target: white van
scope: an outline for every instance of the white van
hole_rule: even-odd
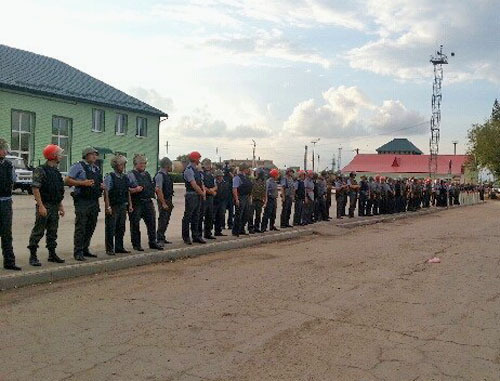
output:
[[[16,175],[16,180],[14,185],[14,189],[21,189],[23,192],[26,191],[30,194],[32,193],[31,187],[32,183],[33,173],[26,165],[23,158],[12,156],[7,155],[6,158],[8,160],[12,163],[15,169]]]

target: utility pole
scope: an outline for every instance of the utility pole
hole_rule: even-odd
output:
[[[356,154],[357,156],[359,154],[359,150],[361,149],[357,148],[353,150],[357,153]]]
[[[338,157],[337,162],[338,170],[340,173],[341,165],[341,155],[342,147],[341,145],[338,149]]]
[[[318,164],[317,165],[319,171],[321,167],[320,166],[320,155],[318,154],[317,156]]]
[[[442,89],[443,73],[443,65],[448,63],[448,59],[447,55],[443,53],[443,45],[440,45],[440,50],[436,52],[436,55],[431,56],[430,62],[433,64],[434,72],[433,92],[431,106],[432,104],[432,112],[430,124],[430,137],[429,146],[430,150],[429,169],[429,174],[431,178],[435,178],[437,173],[440,134],[441,114]],[[452,51],[451,55],[453,58],[454,54]]]
[[[309,146],[305,145],[304,161],[304,171],[308,170],[307,169],[307,159],[308,147]]]
[[[334,171],[335,169],[336,160],[335,162],[335,156],[333,153],[332,158],[331,170]]]
[[[256,166],[255,157],[256,145],[256,141],[252,139],[253,145],[253,159],[252,164],[254,169]]]
[[[457,142],[456,140],[452,142],[454,146],[454,155],[456,155],[456,150],[458,142],[458,140]]]
[[[168,156],[169,144],[168,139],[165,144],[166,149],[166,153]]]
[[[313,144],[312,157],[312,169],[314,172],[315,168],[315,147],[316,143],[321,139],[319,138],[316,139],[310,142]]]

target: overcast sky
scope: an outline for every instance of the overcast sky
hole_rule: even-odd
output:
[[[196,149],[205,157],[216,159],[216,147],[223,158],[252,158],[252,138],[257,142],[257,156],[274,159],[278,165],[302,165],[305,145],[318,138],[317,150],[321,169],[329,165],[339,146],[343,147],[341,164],[346,165],[356,147],[363,153],[373,153],[378,146],[395,137],[407,137],[428,154],[433,70],[429,57],[442,43],[446,53],[456,52],[445,69],[443,89],[441,153],[452,153],[452,141],[459,140],[458,151],[465,152],[467,131],[473,123],[482,122],[489,116],[494,99],[500,96],[500,2],[496,0],[358,0],[232,0],[50,1],[0,0],[2,15],[0,26],[0,43],[57,58],[167,112],[171,117],[160,126],[161,154],[165,154],[164,141],[169,140],[171,158]]]

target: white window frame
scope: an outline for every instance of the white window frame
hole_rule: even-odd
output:
[[[121,136],[126,135],[127,130],[128,126],[128,115],[123,113],[118,113],[116,114],[115,125],[115,135]]]
[[[105,110],[101,109],[94,109],[96,108],[92,109],[92,132],[101,133],[105,131]],[[102,129],[97,129],[96,126],[96,119],[97,113],[100,115],[102,115]],[[99,128],[101,127],[100,125]]]
[[[72,128],[72,124],[73,120],[70,118],[59,116],[54,115],[52,119],[52,127],[51,142],[61,147],[61,138],[67,138],[68,142],[67,146],[68,150],[64,150],[62,157],[66,160],[66,171],[61,171],[66,174],[69,169],[70,165],[70,156],[71,144]],[[60,135],[60,121],[65,120],[68,124],[68,135]],[[58,133],[54,135],[53,126],[55,120],[59,121],[58,126]],[[57,142],[54,142],[54,138],[56,138]]]
[[[144,117],[137,117],[136,120],[136,137],[140,138],[144,138],[147,137],[147,125],[148,119]],[[141,122],[144,122],[142,125]]]
[[[14,142],[13,132],[18,132],[18,140],[17,145],[18,149],[12,149],[11,152],[12,156],[22,157],[26,155],[27,162],[31,164],[33,159],[33,139],[35,127],[36,119],[36,115],[34,112],[12,109],[11,112],[11,147],[14,147],[13,140]],[[30,119],[30,131],[21,131],[21,126],[22,116],[28,116]],[[23,150],[21,146],[22,138],[23,135],[28,135],[28,150]],[[14,120],[14,113],[18,113],[18,117],[17,121]],[[13,129],[16,124],[17,129]]]

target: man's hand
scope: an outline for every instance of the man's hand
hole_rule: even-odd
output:
[[[94,184],[94,180],[90,179],[87,179],[82,181],[81,186],[88,187],[92,187]]]
[[[59,207],[59,208],[58,212],[60,217],[64,217],[65,215],[65,211],[63,205],[62,207],[62,203]]]
[[[112,209],[111,207],[107,207],[105,211],[106,215],[112,215]]]
[[[240,207],[240,203],[239,199],[236,199],[235,201],[235,205],[238,207]]]
[[[132,213],[134,210],[132,205],[129,205],[128,209],[129,213]]]
[[[46,217],[48,213],[47,210],[43,204],[41,204],[38,208],[38,214],[42,217]]]
[[[142,187],[144,186],[138,186],[134,188],[137,192],[142,192],[144,188]]]
[[[161,205],[163,210],[169,210],[169,208],[166,202],[163,202]]]

